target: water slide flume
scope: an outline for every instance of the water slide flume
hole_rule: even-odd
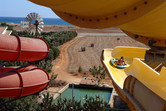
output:
[[[47,57],[49,50],[49,46],[47,45],[46,41],[41,38],[34,38],[18,37],[17,35],[13,36],[0,35],[0,60],[17,61],[36,61],[45,59]]]
[[[146,64],[144,62],[144,56],[147,49],[142,48],[126,47],[117,47],[113,49],[107,49],[103,50],[102,57],[102,62],[107,70],[109,74],[110,77],[112,78],[113,84],[120,97],[126,102],[127,102],[129,106],[132,111],[163,111],[163,109],[166,109],[166,94],[166,80],[165,82],[166,77],[165,72],[166,74],[166,68],[162,66],[160,73],[150,67]],[[110,60],[113,58],[118,58],[123,55],[124,57],[126,62],[130,64],[130,67],[129,67],[125,69],[121,69],[117,68],[110,64]]]
[[[27,67],[19,70],[6,73],[5,72],[16,68],[17,67],[12,67],[0,68],[0,98],[2,98],[15,97],[15,98],[32,94],[39,92],[47,87],[49,83],[49,77],[48,73],[44,70],[40,68],[38,68],[34,66],[32,67],[31,65],[31,68]]]
[[[48,86],[49,82],[49,76],[47,72],[44,69],[38,68],[34,66],[29,66],[16,70],[12,70],[17,68],[19,67],[4,67],[0,68],[0,98],[2,98],[15,97],[15,98],[32,94],[36,93],[44,89]],[[48,43],[47,45],[46,41],[40,38],[32,38],[18,37],[17,35],[13,36],[0,35],[0,60],[17,61],[39,61],[44,59],[47,57],[49,50]]]

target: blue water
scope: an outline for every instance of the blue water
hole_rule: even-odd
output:
[[[67,22],[59,18],[43,18],[43,20],[44,24],[49,25],[72,25]],[[20,24],[21,21],[25,21],[25,17],[0,17],[0,22],[16,23]]]
[[[104,99],[102,100],[108,103],[110,99],[111,91],[101,90],[88,89],[84,89],[74,88],[73,93],[75,100],[81,101],[80,100],[83,102],[85,102],[84,98],[86,94],[88,97],[94,97],[95,98],[97,96],[101,97],[100,98],[100,99]],[[72,99],[72,88],[69,88],[61,94],[62,95],[57,98],[57,99],[61,98],[61,99],[65,98],[70,99]]]

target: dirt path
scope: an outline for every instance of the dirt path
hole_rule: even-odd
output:
[[[60,54],[58,58],[52,62],[53,68],[52,67],[52,71],[54,74],[58,74],[58,78],[57,76],[56,80],[61,80],[65,81],[69,83],[76,83],[80,82],[81,78],[73,76],[71,73],[67,72],[66,68],[67,68],[69,63],[69,59],[67,51],[68,47],[79,39],[81,37],[77,37],[72,40],[60,46]]]

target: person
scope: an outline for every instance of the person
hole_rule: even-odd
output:
[[[119,60],[118,58],[118,61],[114,64],[122,66],[127,64],[125,62],[123,55]]]

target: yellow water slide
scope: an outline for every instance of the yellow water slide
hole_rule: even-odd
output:
[[[166,111],[166,70],[165,66],[166,62],[166,6],[166,0],[28,0],[34,3],[45,6],[50,8],[59,16],[66,21],[74,25],[82,27],[91,28],[101,28],[116,27],[120,28],[128,35],[132,38],[145,44],[151,48],[149,49],[129,47],[117,47],[113,49],[104,49],[102,55],[102,62],[106,68],[113,82],[115,88],[121,98],[128,103],[129,106],[132,111]],[[125,69],[119,69],[111,65],[110,62],[111,58],[118,58],[124,56],[125,60],[130,66]]]
[[[112,80],[113,80],[113,84],[120,97],[126,102],[128,103],[128,105],[132,111],[163,111],[166,107],[166,68],[164,67],[160,68],[156,66],[154,69],[148,65],[144,62],[144,56],[147,49],[142,48],[128,47],[117,47],[113,49],[107,49],[103,50],[102,57],[102,61],[105,67],[109,73]],[[113,58],[118,58],[122,55],[123,55],[126,61],[130,66],[128,68],[124,69],[119,69],[110,64],[110,60]],[[160,71],[160,72],[157,71],[161,70]]]

